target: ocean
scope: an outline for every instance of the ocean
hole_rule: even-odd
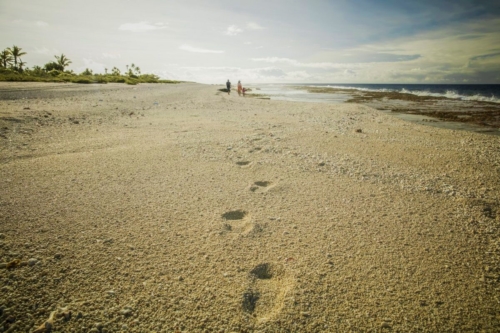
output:
[[[324,103],[343,103],[354,98],[355,101],[372,107],[404,120],[433,126],[487,133],[496,135],[500,135],[500,85],[485,84],[477,85],[456,84],[450,85],[436,84],[298,84],[256,84],[251,86],[253,93],[267,96],[273,100]],[[431,102],[427,102],[419,98],[410,98],[403,93],[422,97],[426,96],[440,98]],[[377,92],[378,97],[363,99],[363,95],[370,95],[370,92]],[[401,99],[397,98],[393,93],[401,93]],[[307,88],[315,88],[316,92],[310,92]],[[328,88],[332,88],[330,92]]]
[[[256,84],[251,86],[261,89],[255,93],[267,95],[272,99],[279,100],[339,103],[344,102],[350,98],[344,94],[332,94],[310,93],[303,89],[298,89],[294,87],[321,87],[325,88],[329,87],[344,90],[374,91],[379,92],[396,92],[413,94],[419,96],[443,97],[456,100],[490,102],[500,104],[500,84],[478,84],[474,85],[468,84],[332,84],[310,84],[297,83],[295,84]]]

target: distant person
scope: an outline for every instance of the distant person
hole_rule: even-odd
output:
[[[241,96],[243,88],[242,87],[241,81],[238,81],[237,89],[238,91],[239,96]]]
[[[229,78],[226,83],[227,91],[228,91],[228,95],[230,94],[231,88],[231,81],[230,83]]]
[[[246,88],[242,88],[242,93],[244,97],[247,90]]]

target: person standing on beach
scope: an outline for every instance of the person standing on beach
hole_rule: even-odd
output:
[[[230,83],[229,78],[226,83],[227,91],[228,91],[228,95],[230,94],[231,88],[231,81]]]
[[[243,89],[242,86],[241,81],[238,81],[237,89],[238,91],[238,95],[241,96],[242,90]]]

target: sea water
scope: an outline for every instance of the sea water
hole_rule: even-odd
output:
[[[254,85],[250,85],[252,93],[265,95],[272,100],[279,100],[299,102],[336,103],[342,103],[350,99],[350,96],[344,94],[326,93],[311,93],[304,89],[303,90],[304,84],[288,85],[290,84],[258,84]]]
[[[312,102],[341,103],[351,98],[344,94],[332,94],[310,93],[305,89],[300,89],[300,87],[316,87],[327,88],[329,87],[341,90],[353,90],[383,92],[393,92],[406,93],[421,96],[443,97],[453,99],[467,101],[480,101],[485,102],[500,103],[500,84],[478,84],[474,85],[468,84],[332,84],[334,83],[326,84],[297,83],[295,84],[270,84],[254,85],[261,90],[253,92],[266,95],[275,100],[282,100]]]
[[[438,107],[445,111],[455,110],[458,103],[491,102],[500,105],[500,85],[470,85],[416,84],[309,84],[298,83],[294,84],[256,84],[251,86],[252,93],[265,95],[274,100],[278,100],[323,103],[343,103],[352,98],[354,94],[349,90],[405,93],[422,96],[445,97],[440,102]],[[480,126],[472,123],[455,122],[430,118],[425,115],[416,115],[403,112],[390,112],[391,105],[400,108],[397,101],[386,101],[386,113],[401,119],[408,121],[437,127],[486,133],[500,136],[500,129]],[[344,93],[309,93],[306,87],[335,88],[331,91],[345,90]]]

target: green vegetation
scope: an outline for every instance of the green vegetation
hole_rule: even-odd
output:
[[[54,56],[56,61],[51,61],[47,63],[42,67],[36,65],[31,68],[26,67],[26,62],[22,61],[21,57],[27,54],[19,47],[15,45],[0,52],[0,81],[48,82],[68,82],[85,84],[98,83],[102,84],[111,83],[125,83],[131,85],[135,85],[141,83],[179,83],[179,81],[165,80],[161,80],[157,75],[151,74],[142,74],[140,68],[134,64],[127,65],[124,74],[116,67],[112,67],[111,74],[106,67],[104,74],[94,72],[88,68],[80,74],[76,74],[73,70],[65,70],[73,62],[63,54]]]

